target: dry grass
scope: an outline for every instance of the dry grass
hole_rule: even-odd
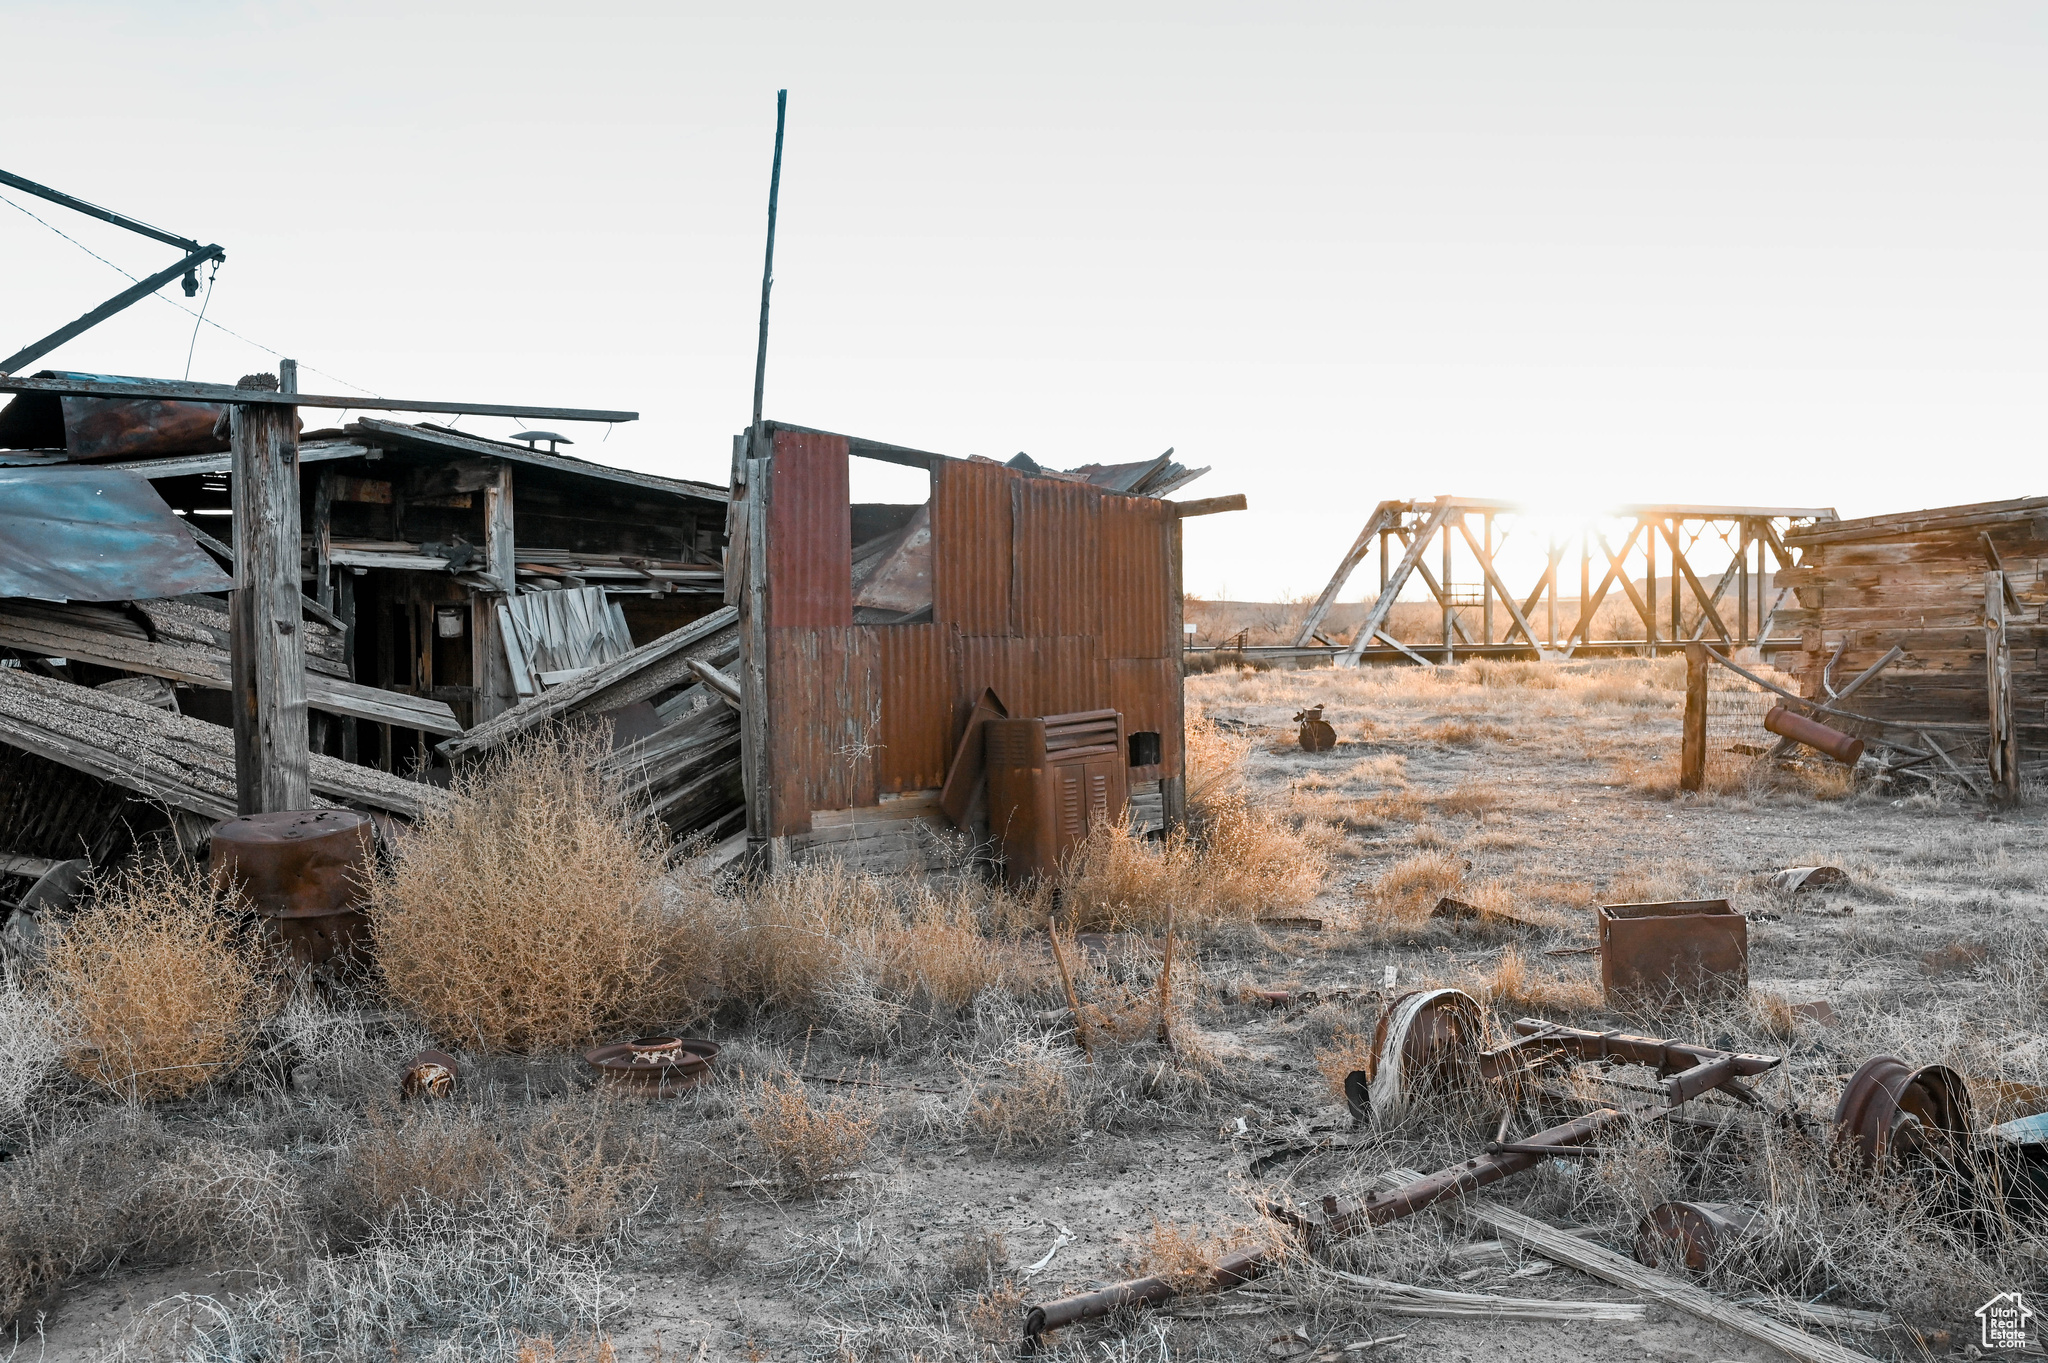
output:
[[[679,891],[663,879],[668,853],[660,825],[632,813],[595,765],[602,748],[593,736],[560,731],[517,743],[458,774],[446,805],[430,810],[403,839],[393,862],[375,873],[370,890],[370,914],[380,967],[392,997],[447,1042],[513,1052],[571,1046],[633,1021],[689,1016],[702,1006],[713,965],[700,923],[702,904],[672,904]]]
[[[496,1128],[479,1113],[436,1107],[412,1107],[401,1116],[382,1103],[370,1106],[365,1129],[349,1142],[343,1154],[332,1198],[338,1229],[351,1242],[388,1223],[409,1209],[423,1211],[427,1203],[455,1209],[480,1204],[507,1171],[508,1155]]]
[[[26,991],[9,978],[0,982],[0,1123],[10,1123],[22,1117],[59,1064],[60,1054],[58,1043],[59,1018],[54,1003],[44,990]]]
[[[1406,857],[1384,870],[1369,886],[1360,886],[1360,893],[1370,900],[1379,917],[1386,923],[1413,925],[1425,920],[1440,898],[1451,894],[1464,884],[1466,866],[1459,857],[1443,850],[1428,850]]]
[[[1498,808],[1506,802],[1506,798],[1496,787],[1468,781],[1443,794],[1430,797],[1430,802],[1439,810],[1445,813],[1477,817]]]
[[[1344,1100],[1344,1080],[1352,1072],[1369,1070],[1371,1066],[1371,1035],[1342,1029],[1333,1035],[1328,1046],[1318,1049],[1315,1054],[1315,1065],[1337,1099]]]
[[[1600,1008],[1605,1000],[1597,978],[1534,966],[1516,945],[1503,948],[1492,967],[1476,973],[1467,991],[1481,1002],[1502,1010],[1531,1010],[1539,1012],[1582,1012]]]
[[[1065,1063],[1037,1048],[1025,1048],[1004,1062],[1004,1078],[977,1089],[965,1112],[965,1128],[976,1140],[999,1153],[1020,1150],[1038,1150],[1065,1145],[1082,1126],[1083,1106]]]
[[[763,1157],[776,1192],[786,1196],[817,1195],[834,1176],[851,1171],[866,1157],[878,1127],[877,1119],[859,1099],[840,1096],[821,1106],[813,1103],[801,1081],[789,1076],[765,1080],[749,1096],[744,1106],[742,1121],[755,1147]]]
[[[1416,733],[1416,740],[1441,747],[1475,746],[1484,743],[1510,741],[1513,736],[1511,731],[1497,724],[1459,720],[1448,720],[1425,726]]]
[[[76,1073],[103,1086],[145,1101],[191,1094],[246,1058],[256,1026],[275,1000],[258,947],[236,926],[231,899],[208,878],[162,862],[146,864],[100,890],[92,904],[48,950],[45,973],[63,1026],[78,1042],[63,1058]]]

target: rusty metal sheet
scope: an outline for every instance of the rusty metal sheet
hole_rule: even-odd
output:
[[[1038,668],[1038,714],[1065,714],[1112,708],[1109,676],[1106,661],[1101,655],[1099,637],[1092,635],[1066,635],[1032,640],[1032,652]]]
[[[1012,634],[1013,527],[1010,485],[1019,476],[997,464],[980,461],[947,461],[932,469],[932,508],[934,621],[957,625],[964,636],[991,636]],[[1007,704],[1016,704],[1000,688]],[[969,686],[976,696],[980,686]]]
[[[368,922],[362,908],[373,857],[374,833],[368,816],[358,811],[336,809],[247,815],[215,824],[210,833],[209,869],[215,878],[235,888],[297,962],[311,963],[355,957],[368,942]]]
[[[877,766],[882,744],[881,695],[876,674],[880,649],[871,642],[873,629],[839,628],[778,628],[769,630],[768,766],[773,784],[774,836],[811,831],[811,811],[867,808],[877,803]]]
[[[1171,505],[1147,499],[1106,495],[1100,498],[1099,525],[1103,653],[1112,658],[1164,658],[1177,657],[1183,641],[1171,637],[1172,548],[1175,525]]]
[[[861,629],[863,653],[872,650],[878,661],[878,682],[881,698],[881,751],[877,757],[876,782],[878,791],[888,793],[941,788],[955,743],[956,699],[960,691],[956,630],[946,625],[898,625]]]
[[[1138,782],[1178,777],[1184,771],[1184,733],[1182,691],[1177,658],[1137,659],[1111,658],[1107,663],[1110,704],[1123,713],[1126,734],[1152,732],[1161,735],[1159,764],[1132,768],[1129,779]]]
[[[1015,544],[1014,611],[1016,633],[1028,636],[1085,636],[1099,642],[1103,629],[1100,491],[1085,485],[1040,478],[1016,478],[1011,486]],[[1088,708],[1085,703],[1061,706],[1067,709]]]
[[[845,437],[778,430],[775,434],[767,529],[769,624],[775,628],[849,625],[852,621],[852,559],[848,443]]]
[[[1040,684],[1040,670],[1036,655],[1037,641],[1011,637],[976,636],[963,633],[959,640],[959,690],[956,701],[957,712],[963,716],[985,689],[995,690],[1012,718],[1041,716],[1048,711]]]
[[[66,396],[61,399],[66,447],[74,459],[87,462],[175,454],[224,452],[231,447],[224,434],[214,434],[223,404],[159,400],[148,398],[125,399]]]
[[[56,601],[112,601],[155,598],[229,590],[233,584],[142,476],[130,471],[54,466],[0,469],[0,573],[0,597],[23,597]]]

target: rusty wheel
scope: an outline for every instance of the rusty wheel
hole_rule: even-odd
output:
[[[1411,992],[1395,999],[1381,1015],[1375,1027],[1368,1092],[1371,1116],[1382,1122],[1397,1118],[1413,1097],[1466,1085],[1478,1079],[1477,1056],[1484,1040],[1485,1022],[1479,1004],[1460,990],[1446,988]],[[1347,1103],[1358,1116],[1356,1101]]]
[[[1863,1167],[1874,1170],[1884,1158],[1928,1158],[1944,1160],[1959,1154],[1966,1144],[1973,1114],[1968,1087],[1960,1075],[1945,1066],[1929,1065],[1911,1071],[1896,1057],[1880,1056],[1868,1060],[1847,1083],[1833,1116],[1837,1139],[1852,1143]]]
[[[1299,723],[1298,742],[1302,749],[1311,753],[1320,753],[1333,749],[1336,739],[1334,728],[1322,718],[1323,707],[1319,705],[1298,713],[1293,718]]]

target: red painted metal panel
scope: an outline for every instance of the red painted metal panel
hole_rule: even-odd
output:
[[[1165,658],[1174,656],[1182,642],[1171,638],[1170,596],[1174,589],[1171,563],[1174,522],[1172,506],[1159,500],[1105,495],[1100,501],[1100,534],[1103,652],[1111,658]]]
[[[843,436],[777,431],[774,438],[767,532],[768,544],[769,624],[777,628],[852,624],[850,499],[848,479],[848,439]]]
[[[810,831],[812,811],[869,807],[877,802],[877,758],[881,750],[881,699],[876,677],[879,648],[872,640],[873,631],[853,628],[778,628],[770,630],[768,736],[774,819],[771,836]]]
[[[1015,472],[985,461],[948,461],[933,469],[932,513],[934,620],[940,624],[956,624],[964,635],[1008,635],[1014,631],[1012,608],[1013,537],[1010,484],[1021,480]]]
[[[1161,734],[1161,762],[1156,766],[1135,767],[1129,774],[1132,781],[1146,781],[1182,775],[1184,770],[1183,705],[1176,659],[1111,659],[1107,664],[1112,703],[1124,716],[1124,733],[1155,732]]]
[[[942,785],[957,741],[956,702],[960,692],[956,629],[945,625],[896,625],[862,629],[862,651],[877,657],[881,713],[881,748],[876,764],[876,788],[884,793],[936,789]]]
[[[1099,540],[1101,492],[1090,486],[1042,478],[1019,477],[1011,483],[1015,542],[1014,614],[1016,633],[1032,636],[1083,635],[1099,636],[1101,632],[1103,583]]]

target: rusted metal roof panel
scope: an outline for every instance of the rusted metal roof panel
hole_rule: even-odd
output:
[[[1182,775],[1184,768],[1183,708],[1178,659],[1111,659],[1107,664],[1111,702],[1123,715],[1125,734],[1152,732],[1161,734],[1161,762],[1157,765],[1132,768],[1130,780],[1145,781]]]
[[[1017,633],[1036,636],[1101,635],[1103,585],[1100,546],[1102,494],[1089,486],[1039,478],[1015,478],[1011,484],[1015,543],[1014,615]]]
[[[953,752],[960,690],[956,630],[947,625],[894,625],[860,629],[863,653],[872,650],[878,661],[882,747],[876,762],[876,785],[882,793],[935,789],[942,785]]]
[[[961,715],[980,697],[984,688],[993,689],[1011,717],[1032,717],[1044,714],[1035,650],[1039,641],[1003,636],[977,636],[962,634],[958,643],[960,691],[957,696]]]
[[[877,803],[877,760],[883,743],[881,697],[876,675],[880,652],[872,629],[828,628],[776,628],[769,630],[768,715],[769,770],[772,782],[773,836],[810,831],[812,811],[863,808]]]
[[[1011,484],[1021,481],[1017,475],[995,464],[979,461],[947,461],[932,468],[932,505],[934,621],[958,626],[964,636],[1008,635],[1013,632],[1012,597],[1013,550]]]
[[[805,434],[779,430],[775,433],[772,476],[768,500],[767,544],[770,624],[773,628],[849,626],[852,621],[851,565],[852,557],[847,438],[840,436]]]
[[[1099,514],[1103,653],[1112,658],[1168,658],[1176,655],[1181,641],[1171,638],[1173,508],[1167,503],[1132,497],[1103,496]]]
[[[198,546],[190,532],[141,475],[129,471],[63,466],[0,469],[0,595],[58,601],[109,601],[158,598],[229,590],[234,584]]]

